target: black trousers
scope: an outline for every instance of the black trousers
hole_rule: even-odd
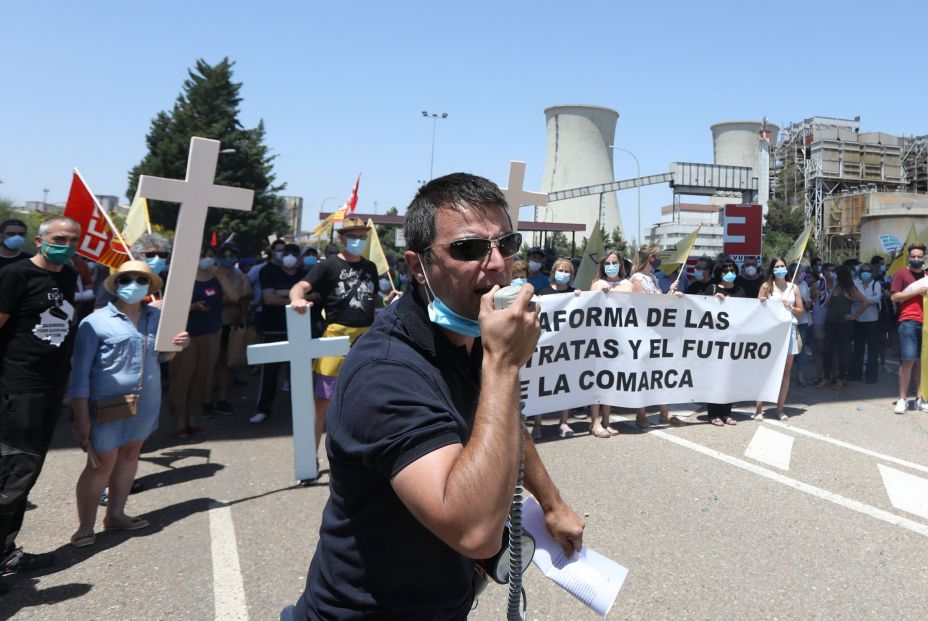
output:
[[[282,363],[270,363],[261,365],[260,386],[256,408],[256,412],[261,412],[269,416],[271,415],[277,390],[277,383],[279,374],[282,369],[286,369],[289,373],[289,364],[281,362]],[[262,337],[262,342],[266,343],[286,341],[286,334],[264,334]]]
[[[866,383],[875,383],[878,379],[878,363],[881,339],[881,329],[880,320],[871,322],[855,322],[854,326],[853,347],[853,355],[850,373],[851,377],[860,379],[863,370]],[[865,349],[866,351],[866,367],[864,363]]]
[[[721,418],[723,421],[731,415],[732,407],[732,403],[724,404],[707,403],[708,414],[708,418],[710,421],[714,418]]]
[[[847,380],[849,370],[854,321],[836,321],[825,323],[825,331],[824,358],[823,364],[824,378],[828,380],[836,379]],[[833,374],[835,358],[837,356],[837,374]]]
[[[15,540],[21,528],[28,495],[38,479],[60,415],[62,406],[63,389],[51,389],[47,392],[0,395],[0,543],[3,547],[0,559],[10,553],[15,547]]]

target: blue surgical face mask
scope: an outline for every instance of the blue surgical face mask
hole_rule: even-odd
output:
[[[205,270],[210,268],[215,265],[215,260],[211,257],[205,257],[200,259],[198,265],[199,269]]]
[[[311,267],[316,264],[318,260],[317,256],[311,255],[303,257],[303,263],[305,267]]]
[[[654,271],[660,270],[659,269],[662,263],[662,259],[659,257],[654,260],[654,261],[652,265]]]
[[[144,260],[149,266],[155,274],[159,275],[165,270],[166,266],[166,261],[164,258],[156,256],[157,257],[145,258]]]
[[[619,273],[619,266],[615,264],[606,264],[604,267],[604,273],[609,277],[616,277]]]
[[[225,268],[231,268],[235,266],[238,261],[238,257],[223,257],[218,260],[219,265]]]
[[[431,287],[422,261],[420,256],[420,260],[423,264],[423,274],[425,278],[426,292],[431,299],[427,308],[430,321],[450,331],[463,336],[480,337],[480,326],[478,321],[469,319],[457,314],[435,295]]]
[[[529,271],[534,272],[538,272],[542,267],[542,263],[538,261],[528,261],[528,267]]]
[[[348,253],[355,255],[359,255],[363,252],[366,247],[367,243],[365,239],[356,239],[350,238],[346,241],[345,246]]]
[[[868,282],[872,280],[872,273],[870,272],[861,272],[860,277],[863,282]]]
[[[510,284],[513,286],[523,286],[527,282],[525,278],[512,278]]]
[[[567,284],[570,280],[571,275],[570,272],[557,270],[554,277],[556,284],[563,285]]]
[[[735,281],[737,277],[737,275],[733,272],[727,272],[722,275],[722,280],[727,283],[731,283]]]
[[[704,270],[700,269],[694,269],[694,276],[695,280],[700,281],[703,279],[704,275]]]
[[[117,287],[116,294],[118,298],[129,304],[133,304],[142,300],[148,293],[149,288],[147,285],[143,286],[136,282],[131,282]]]
[[[283,251],[275,251],[273,254],[274,259],[278,262],[282,262],[283,256],[284,256]]]
[[[785,278],[788,272],[787,268],[783,267],[778,268],[774,268],[773,272],[774,278]]]
[[[3,243],[5,247],[11,250],[17,250],[21,248],[24,244],[25,240],[24,236],[20,235],[14,235],[10,237],[3,240]]]

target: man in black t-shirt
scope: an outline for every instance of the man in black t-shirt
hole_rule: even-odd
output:
[[[496,310],[492,300],[499,286],[508,284],[521,237],[512,231],[505,199],[497,186],[485,179],[457,172],[424,184],[407,210],[405,259],[416,281],[415,290],[388,306],[346,357],[327,416],[330,491],[303,595],[280,618],[380,621],[464,620],[473,607],[476,559],[491,557],[499,550],[520,466],[524,464],[525,488],[534,495],[545,514],[545,524],[568,558],[581,547],[584,522],[561,499],[525,430],[519,407],[519,369],[533,353],[539,336],[538,309],[529,305],[533,287],[526,284],[508,309]],[[520,459],[520,442],[524,441],[524,459]]]
[[[706,291],[712,283],[712,274],[713,266],[711,260],[705,257],[700,257],[697,261],[694,267],[694,278],[693,282],[688,284],[686,288],[685,293],[689,295],[706,295]]]
[[[287,337],[286,317],[284,308],[289,302],[289,292],[292,286],[301,280],[306,273],[300,258],[300,248],[295,244],[280,244],[276,242],[272,245],[270,259],[261,269],[258,276],[258,282],[261,292],[262,308],[257,320],[257,327],[264,343],[284,341]],[[256,413],[249,419],[251,423],[261,423],[270,416],[276,394],[277,381],[280,370],[286,363],[271,363],[261,365],[261,385],[257,400]],[[302,381],[301,377],[295,380]]]
[[[39,251],[27,261],[19,261],[0,270],[0,547],[0,574],[31,570],[50,565],[54,560],[52,553],[38,555],[26,554],[14,544],[21,526],[28,496],[40,473],[60,414],[64,389],[68,378],[74,333],[74,296],[78,274],[67,264],[75,253],[80,237],[80,225],[71,218],[56,216],[42,223],[34,241]]]
[[[348,336],[352,345],[373,323],[375,306],[379,301],[379,282],[376,265],[361,256],[367,244],[368,226],[359,218],[349,216],[344,219],[338,233],[344,249],[314,266],[302,281],[296,284],[290,291],[290,304],[299,313],[305,313],[311,303],[306,300],[308,296],[315,294],[321,297],[325,315],[325,327],[322,337]],[[314,363],[315,444],[317,451],[324,428],[326,410],[334,392],[335,382],[344,357],[318,358]],[[398,292],[391,292],[383,302],[388,305]]]
[[[18,219],[10,219],[3,221],[0,225],[0,269],[11,264],[23,260],[28,259],[32,256],[22,252],[21,249],[24,245],[26,241],[27,228],[24,222]]]
[[[754,256],[745,256],[741,268],[740,273],[736,282],[744,291],[747,298],[757,298],[765,277],[764,270],[758,266],[758,259]]]

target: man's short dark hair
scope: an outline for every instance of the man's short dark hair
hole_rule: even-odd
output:
[[[283,252],[290,254],[300,255],[300,249],[299,245],[289,243],[284,245]]]
[[[460,210],[475,209],[485,212],[500,209],[509,222],[508,206],[504,196],[496,184],[482,177],[465,173],[452,173],[429,182],[421,187],[407,209],[404,230],[407,250],[422,252],[433,243],[436,232],[436,214],[441,209],[456,209]]]
[[[16,219],[8,219],[0,223],[0,234],[4,233],[9,226],[19,226],[23,228],[28,230],[27,226],[22,220]]]
[[[924,254],[926,251],[926,245],[920,242],[917,242],[912,244],[908,247],[908,254],[912,254],[911,253],[913,249],[921,250]]]
[[[880,255],[875,255],[871,258],[870,263],[872,265],[876,265],[884,262],[884,258]]]

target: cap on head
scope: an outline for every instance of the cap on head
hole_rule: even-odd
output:
[[[353,216],[343,218],[342,225],[339,230],[339,234],[355,231],[362,231],[366,232],[370,229],[365,222],[360,218]]]

